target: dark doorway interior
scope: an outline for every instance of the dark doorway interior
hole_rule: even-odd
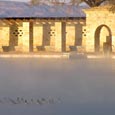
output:
[[[105,25],[102,25],[98,27],[97,28],[95,32],[95,42],[94,40],[95,44],[95,52],[98,53],[100,52],[100,35],[102,27],[105,27],[107,30],[109,34],[109,36],[106,36],[106,40],[103,44],[103,52],[112,52],[112,36],[111,31],[109,27]]]

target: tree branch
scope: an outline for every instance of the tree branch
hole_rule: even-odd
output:
[[[102,0],[98,2],[97,1],[96,6],[102,5],[100,4],[104,2],[104,1],[108,1],[106,0]]]

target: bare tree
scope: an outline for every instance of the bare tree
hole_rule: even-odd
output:
[[[29,2],[33,5],[38,5],[39,4],[41,0],[32,0]]]
[[[77,3],[77,5],[82,2],[84,2],[90,6],[91,7],[99,6],[104,2],[108,3],[109,4],[113,4],[114,5],[115,4],[115,0],[69,0],[69,3],[73,5],[76,5]],[[36,5],[42,3],[48,3],[48,2],[54,5],[66,4],[68,0],[31,0],[31,4],[34,5]]]
[[[99,6],[104,2],[107,0],[82,0],[89,5],[91,7]]]
[[[115,0],[108,0],[110,4],[111,4],[115,5]]]
[[[109,10],[111,12],[115,13],[115,0],[108,0],[109,4],[111,4],[112,5]]]

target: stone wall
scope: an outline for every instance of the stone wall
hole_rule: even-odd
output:
[[[41,21],[37,21],[37,22],[33,24],[34,28],[33,33],[33,40],[34,52],[42,51],[46,50],[44,51],[54,51],[55,41],[55,26],[54,22],[49,22]]]
[[[2,46],[9,46],[9,27],[5,26],[6,27],[0,27],[0,52],[3,52],[3,50]]]
[[[115,52],[115,25],[114,21],[115,17],[115,13],[113,13],[108,10],[111,6],[105,6],[101,7],[97,7],[84,10],[86,14],[86,20],[84,19],[57,19],[53,20],[47,19],[29,19],[25,20],[17,19],[18,20],[10,19],[1,19],[0,22],[0,52],[31,52],[29,51],[36,52],[44,51],[57,52],[67,52],[71,51],[84,52],[96,52],[103,53],[104,51],[104,46],[108,44],[112,46],[112,52]]]
[[[83,43],[82,39],[83,41],[83,37],[82,33],[83,27],[85,24],[85,20],[79,20],[75,22],[67,22],[66,25],[66,51],[71,51],[70,47],[73,46],[77,46],[75,47],[79,46],[83,46],[82,42]]]
[[[86,37],[86,52],[95,52],[96,46],[95,48],[96,42],[96,37],[98,37],[100,41],[99,47],[99,51],[100,53],[103,52],[104,43],[108,42],[107,41],[107,37],[111,37],[112,41],[111,39],[112,43],[111,41],[112,47],[112,52],[115,52],[115,46],[114,48],[115,44],[115,23],[114,18],[115,20],[115,14],[109,11],[110,6],[103,6],[101,7],[97,7],[85,10],[84,10],[86,14],[86,33],[85,31]]]
[[[56,21],[48,21],[50,22],[43,21],[34,23],[34,38],[33,36],[34,44],[34,52],[40,51],[40,49],[41,47],[41,50],[50,51],[54,51],[58,52],[65,51],[70,51],[70,46],[81,46],[82,44],[82,29],[85,23],[85,20],[63,21],[59,21],[60,20]],[[38,46],[38,50],[37,48]],[[66,27],[63,27],[64,26]]]
[[[0,31],[1,34],[0,39],[0,52],[10,52],[8,51],[12,52],[16,51],[14,52],[29,52],[29,22],[19,22],[18,24],[14,23],[10,24],[12,25],[8,24],[8,23],[3,26],[3,24],[0,28],[1,28]]]
[[[73,19],[75,20],[35,20],[37,21],[31,20],[21,20],[21,19],[18,21],[11,19],[12,20],[9,19],[1,21],[0,30],[1,35],[0,38],[0,52],[21,52],[23,53],[32,51],[34,52],[45,51],[60,52],[71,51],[71,46],[73,47],[82,46],[82,31],[83,27],[85,24],[85,20]]]

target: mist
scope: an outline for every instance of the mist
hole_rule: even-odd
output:
[[[115,115],[115,61],[111,59],[89,59],[91,60],[85,59],[38,59],[14,58],[7,58],[5,59],[1,58],[0,61],[0,114],[5,115],[33,115],[31,114],[38,115],[68,115],[72,114],[73,115],[103,115],[101,114],[108,115]],[[30,102],[31,99],[35,100],[43,98],[48,101],[45,104],[45,101],[42,105]],[[16,101],[17,98],[22,99],[29,100],[30,103],[21,102],[19,103],[11,103],[8,99]],[[52,104],[48,103],[49,98],[57,101]]]

